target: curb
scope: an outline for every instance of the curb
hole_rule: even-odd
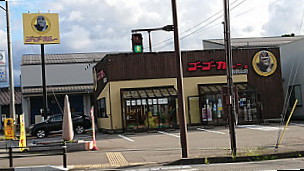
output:
[[[245,162],[258,161],[271,160],[289,158],[293,158],[304,157],[304,151],[297,151],[295,152],[278,153],[270,154],[266,154],[254,156],[250,156],[224,157],[214,157],[198,158],[182,159],[165,164],[165,166],[178,165],[182,165],[201,164],[207,164],[222,163],[226,163]]]

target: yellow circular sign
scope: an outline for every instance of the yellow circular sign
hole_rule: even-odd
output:
[[[48,32],[50,30],[51,26],[51,21],[46,17],[42,15],[40,15],[35,17],[34,17],[31,23],[32,30],[37,33],[40,34],[44,34]]]
[[[264,50],[257,52],[254,57],[252,61],[252,65],[256,73],[262,76],[268,76],[274,73],[277,67],[277,62],[275,57],[271,52]]]

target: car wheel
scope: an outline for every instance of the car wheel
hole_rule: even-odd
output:
[[[80,125],[76,126],[75,130],[76,134],[83,134],[85,131],[84,127]]]
[[[47,136],[47,134],[45,130],[44,129],[40,129],[36,131],[36,137],[39,138],[43,138]]]

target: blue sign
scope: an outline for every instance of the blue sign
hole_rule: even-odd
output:
[[[4,66],[0,66],[0,82],[6,82],[7,80],[6,67]]]

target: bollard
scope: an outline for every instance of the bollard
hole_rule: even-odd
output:
[[[12,167],[13,167],[13,159],[12,152],[12,148],[10,145],[9,150],[9,166]]]
[[[67,149],[66,142],[63,142],[63,167],[66,168],[67,168]]]

